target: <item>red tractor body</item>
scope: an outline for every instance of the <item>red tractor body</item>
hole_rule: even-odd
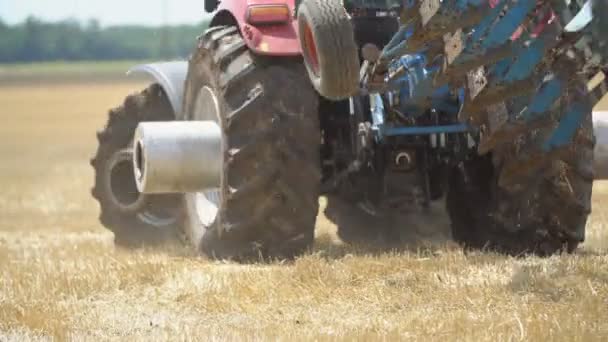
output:
[[[225,24],[237,24],[249,49],[257,54],[279,56],[296,56],[301,54],[300,45],[298,39],[297,20],[294,20],[295,6],[295,0],[247,0],[243,1],[223,1],[219,3],[210,26],[226,25]]]

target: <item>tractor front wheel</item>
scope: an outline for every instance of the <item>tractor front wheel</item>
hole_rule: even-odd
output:
[[[316,90],[323,96],[332,100],[341,100],[357,94],[359,90],[359,55],[354,33],[354,29],[349,16],[341,1],[331,0],[304,0],[298,10],[298,27],[303,59],[311,81]]]
[[[160,244],[178,239],[176,228],[179,224],[181,202],[178,195],[144,195],[138,192],[134,178],[132,145],[135,129],[141,121],[166,121],[173,120],[173,111],[163,90],[157,83],[137,94],[131,95],[126,98],[123,105],[110,111],[106,127],[97,134],[99,144],[96,155],[91,161],[95,174],[95,182],[92,192],[93,197],[98,201],[101,209],[100,218],[101,223],[114,233],[116,244],[131,247]]]

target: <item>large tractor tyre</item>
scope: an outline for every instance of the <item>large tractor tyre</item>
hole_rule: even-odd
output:
[[[174,195],[144,195],[138,192],[133,172],[132,151],[133,136],[137,125],[143,121],[166,121],[174,119],[172,109],[163,90],[158,84],[154,84],[140,93],[126,97],[123,105],[110,111],[108,120],[104,129],[97,134],[99,144],[96,155],[91,161],[95,174],[95,183],[91,194],[100,203],[100,220],[103,225],[114,233],[116,243],[121,246],[134,247],[156,245],[176,241],[178,237],[176,228],[179,224],[181,197]]]
[[[507,165],[515,159],[515,148],[507,148],[508,151],[498,151],[465,162],[453,170],[449,180],[449,189],[446,202],[449,214],[452,221],[452,233],[454,240],[468,247],[476,249],[487,249],[514,255],[528,254],[532,253],[545,256],[564,251],[572,253],[585,238],[585,227],[591,208],[592,185],[594,177],[593,164],[593,132],[590,112],[574,139],[562,155],[551,163],[534,177],[529,177],[517,192],[499,185],[499,180]],[[526,143],[532,143],[535,139],[530,136],[519,140],[524,144],[519,148],[526,150]],[[539,136],[547,136],[542,132],[535,132]]]
[[[213,27],[200,38],[198,47],[191,58],[185,89],[184,112],[187,116],[182,120],[214,120],[222,129],[222,156],[223,170],[220,183],[216,187],[200,193],[185,195],[186,207],[186,230],[191,242],[212,258],[246,260],[254,258],[273,259],[289,259],[305,251],[313,242],[320,187],[320,130],[318,120],[318,97],[308,81],[300,60],[263,59],[255,56],[248,50],[236,27]]]
[[[482,137],[479,151],[482,155],[455,168],[450,176],[447,206],[452,222],[452,238],[468,247],[493,250],[515,255],[531,253],[547,256],[562,251],[573,252],[585,238],[585,227],[591,208],[595,138],[593,134],[592,107],[606,91],[604,82],[592,89],[587,89],[587,79],[597,67],[589,57],[591,49],[583,40],[574,45],[569,40],[571,36],[565,33],[545,60],[533,60],[534,69],[527,69],[516,57],[509,57],[493,66],[487,66],[468,74],[469,94],[486,93],[492,96],[479,95],[462,109],[469,122],[480,126]],[[538,34],[539,39],[547,39],[563,29],[567,21],[560,22],[558,18],[546,22]],[[520,92],[515,88],[533,84],[539,82],[528,91]],[[483,111],[471,103],[477,102],[488,106]],[[531,73],[525,78],[524,70]]]
[[[359,91],[359,57],[357,45],[355,41],[354,30],[350,18],[341,1],[337,0],[304,0],[298,8],[298,27],[301,47],[305,65],[312,83],[315,88],[322,96],[332,100],[341,100],[354,95]]]

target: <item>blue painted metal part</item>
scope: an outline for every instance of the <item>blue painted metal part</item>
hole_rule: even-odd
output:
[[[403,76],[397,78],[391,82],[390,87],[400,89],[399,96],[400,106],[401,110],[409,115],[416,116],[420,115],[427,111],[430,104],[441,105],[450,93],[448,86],[435,88],[433,76],[438,69],[434,67],[430,69],[426,68],[426,59],[421,53],[416,55],[404,55],[391,65],[395,68],[401,67],[406,70]]]
[[[465,88],[481,79],[469,76],[483,66],[487,83],[480,87],[470,87],[477,94],[478,104],[489,106],[499,103],[507,103],[509,112],[507,122],[526,125],[556,113],[556,103],[568,85],[567,77],[556,79],[558,73],[542,65],[546,53],[562,42],[569,44],[567,40],[560,40],[561,25],[555,26],[556,22],[539,17],[551,4],[537,0],[498,0],[494,8],[481,10],[475,7],[489,5],[489,0],[440,0],[440,10],[435,14],[422,8],[403,13],[414,13],[415,17],[402,19],[402,25],[383,50],[376,71],[384,73],[387,67],[391,75],[386,77],[382,86],[373,83],[373,89],[387,89],[391,96],[377,93],[370,95],[372,126],[376,141],[381,141],[387,137],[408,136],[422,136],[436,134],[459,134],[476,131],[477,128],[459,122],[459,118],[472,118],[476,125],[488,118],[481,112],[489,107],[466,107],[480,112],[461,116],[459,112],[467,100]],[[568,145],[575,136],[590,108],[583,102],[569,103],[557,126],[544,141],[539,142],[537,148],[546,153]],[[589,0],[575,18],[565,27],[565,31],[579,31],[592,24],[593,16]],[[442,25],[445,14],[463,16],[462,31],[454,29],[459,25]],[[432,110],[433,116],[427,117],[434,120],[436,112],[444,125],[430,126],[415,125],[414,122],[438,122],[422,117]],[[423,6],[428,4],[411,0],[404,0],[404,7]],[[521,93],[513,86],[526,79],[531,81]],[[538,24],[535,18],[545,21],[541,32],[533,28]],[[394,117],[398,117],[413,125],[395,124]],[[429,15],[436,15],[424,26],[420,25],[422,18],[428,19]],[[445,35],[460,31],[462,40],[455,36]],[[509,129],[509,124],[496,130]],[[453,49],[446,44],[455,42]],[[385,109],[389,102],[394,107]],[[522,27],[521,34],[514,35]],[[537,121],[529,127],[536,127]]]
[[[481,46],[484,48],[490,48],[499,46],[508,41],[516,30],[523,22],[530,11],[533,10],[537,2],[536,0],[521,0],[515,4],[499,22],[495,25],[492,28],[486,39],[482,42]]]
[[[466,8],[468,4],[468,0],[456,0],[456,8],[463,10],[466,9]]]
[[[399,30],[392,38],[389,42],[383,49],[383,54],[386,54],[397,45],[401,44],[409,38],[413,33],[413,27],[409,26],[402,26]]]
[[[510,84],[530,77],[552,45],[553,32],[547,31],[547,37],[534,37],[531,44],[527,44],[529,37],[510,42],[514,33],[525,22],[527,17],[536,7],[538,0],[500,0],[481,21],[475,28],[465,42],[465,53],[456,58],[455,65],[468,63],[489,50],[507,43],[516,51],[513,55],[494,63],[488,68],[489,84]],[[465,88],[451,89],[447,86],[437,88],[438,84],[434,83],[436,74],[442,71],[435,65],[429,67],[425,49],[414,54],[402,55],[408,48],[408,41],[418,28],[413,25],[402,26],[383,50],[381,59],[389,61],[389,70],[400,70],[400,77],[386,76],[387,89],[399,89],[398,95],[400,115],[414,117],[427,113],[430,108],[438,109],[444,115],[452,116],[452,122],[458,122],[456,116],[465,100]],[[381,94],[371,94],[372,127],[379,141],[388,136],[411,135],[423,135],[445,133],[461,133],[470,131],[471,127],[465,124],[459,124],[440,126],[392,126],[388,120]],[[558,80],[549,80],[530,98],[527,106],[519,116],[526,122],[537,119],[549,112],[552,106],[561,94],[564,85]],[[566,143],[579,126],[581,119],[576,115],[583,115],[579,107],[571,107],[551,138],[545,144],[545,148],[549,149]],[[487,6],[487,0],[443,0],[440,11],[455,11],[465,15],[471,8],[479,6]],[[405,7],[414,6],[414,1],[405,0]],[[582,18],[579,22],[588,22],[587,18]],[[403,23],[412,23],[406,19]]]
[[[491,75],[493,75],[496,81],[497,80],[501,80],[505,75],[509,69],[510,66],[512,62],[512,58],[505,58],[498,62],[492,67],[491,71]]]
[[[407,46],[409,37],[413,34],[413,30],[411,29],[407,31],[406,32],[404,37],[403,37],[401,42],[395,41],[397,42],[393,42],[394,46],[390,47],[391,48],[385,50],[382,54],[381,59],[390,59],[398,57],[398,56],[403,49]]]
[[[466,96],[466,92],[464,88],[459,88],[457,94],[458,92],[458,97],[459,103],[464,104],[465,102]]]
[[[562,82],[557,79],[553,79],[543,85],[537,94],[528,107],[522,115],[524,121],[528,122],[536,119],[540,116],[548,111],[561,94],[562,88]]]
[[[385,109],[381,93],[370,94],[370,106],[372,121],[372,129],[375,133],[377,141],[382,141],[385,137],[392,136],[409,136],[418,135],[461,133],[472,131],[472,127],[465,124],[442,125],[432,126],[388,126],[385,121]],[[437,97],[437,101],[438,107],[445,105],[451,112],[455,113],[458,111],[458,107],[445,102],[445,98]],[[437,90],[437,95],[447,95],[449,91],[448,87],[443,87]]]
[[[405,0],[404,3],[404,7],[407,8],[411,8],[415,5],[415,1],[413,0]]]
[[[517,56],[514,63],[512,64],[503,80],[509,83],[527,78],[534,70],[535,68],[544,56],[546,42],[541,39],[536,39],[529,47],[520,49],[521,51]]]
[[[385,116],[384,106],[381,95],[376,93],[377,94],[370,94],[370,101],[372,121],[372,128],[375,130],[379,130],[384,124],[384,114]]]
[[[487,4],[487,1],[485,0],[468,0],[467,5],[471,6],[476,7]],[[467,7],[463,7],[463,9],[465,8]]]
[[[430,74],[425,67],[426,61],[423,55],[406,55],[401,58],[400,62],[407,70],[407,74],[408,86],[410,101],[414,102],[418,102],[417,99],[431,96],[434,92],[434,88],[432,80],[429,76]]]
[[[391,127],[386,127],[383,132],[384,136],[402,136],[423,135],[436,134],[447,133],[445,134],[454,133],[462,133],[472,131],[471,127],[465,124],[455,124],[453,125],[431,126],[413,126]]]
[[[370,107],[372,122],[372,130],[374,133],[375,138],[377,142],[381,142],[384,138],[384,122],[385,112],[384,107],[383,100],[381,95],[377,93],[369,95],[370,101]]]
[[[561,120],[558,126],[554,131],[552,135],[542,146],[543,151],[548,152],[561,147],[565,146],[572,141],[586,113],[590,112],[586,106],[580,103],[573,103],[568,109],[565,116]]]
[[[502,9],[506,5],[506,0],[501,0],[496,7],[494,7],[486,17],[481,21],[479,25],[475,27],[474,32],[472,36],[471,42],[474,44],[479,42],[483,35],[487,33],[487,32],[490,27],[500,14]]]

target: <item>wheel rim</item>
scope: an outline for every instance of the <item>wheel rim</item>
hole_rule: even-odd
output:
[[[126,149],[115,152],[109,162],[108,168],[106,172],[108,189],[114,203],[122,212],[136,211],[142,206],[143,196],[137,189],[133,175],[132,157],[133,153]]]
[[[157,228],[164,228],[175,224],[177,220],[177,216],[175,213],[155,205],[155,197],[142,194],[138,191],[135,182],[133,170],[133,153],[130,149],[126,149],[115,152],[110,161],[106,172],[107,178],[106,183],[114,205],[122,212],[136,214],[137,218],[148,225]]]
[[[194,210],[198,220],[203,226],[208,227],[212,225],[216,220],[221,201],[221,194],[220,190],[221,184],[217,184],[217,186],[210,188],[198,193],[190,194],[194,206]],[[211,88],[205,86],[198,93],[193,111],[192,120],[206,120],[213,121],[221,126],[220,119],[220,107],[217,97]],[[222,178],[220,174],[220,179]]]
[[[303,55],[307,65],[308,65],[315,76],[319,76],[319,61],[317,48],[312,30],[307,20],[303,19],[303,47]]]

